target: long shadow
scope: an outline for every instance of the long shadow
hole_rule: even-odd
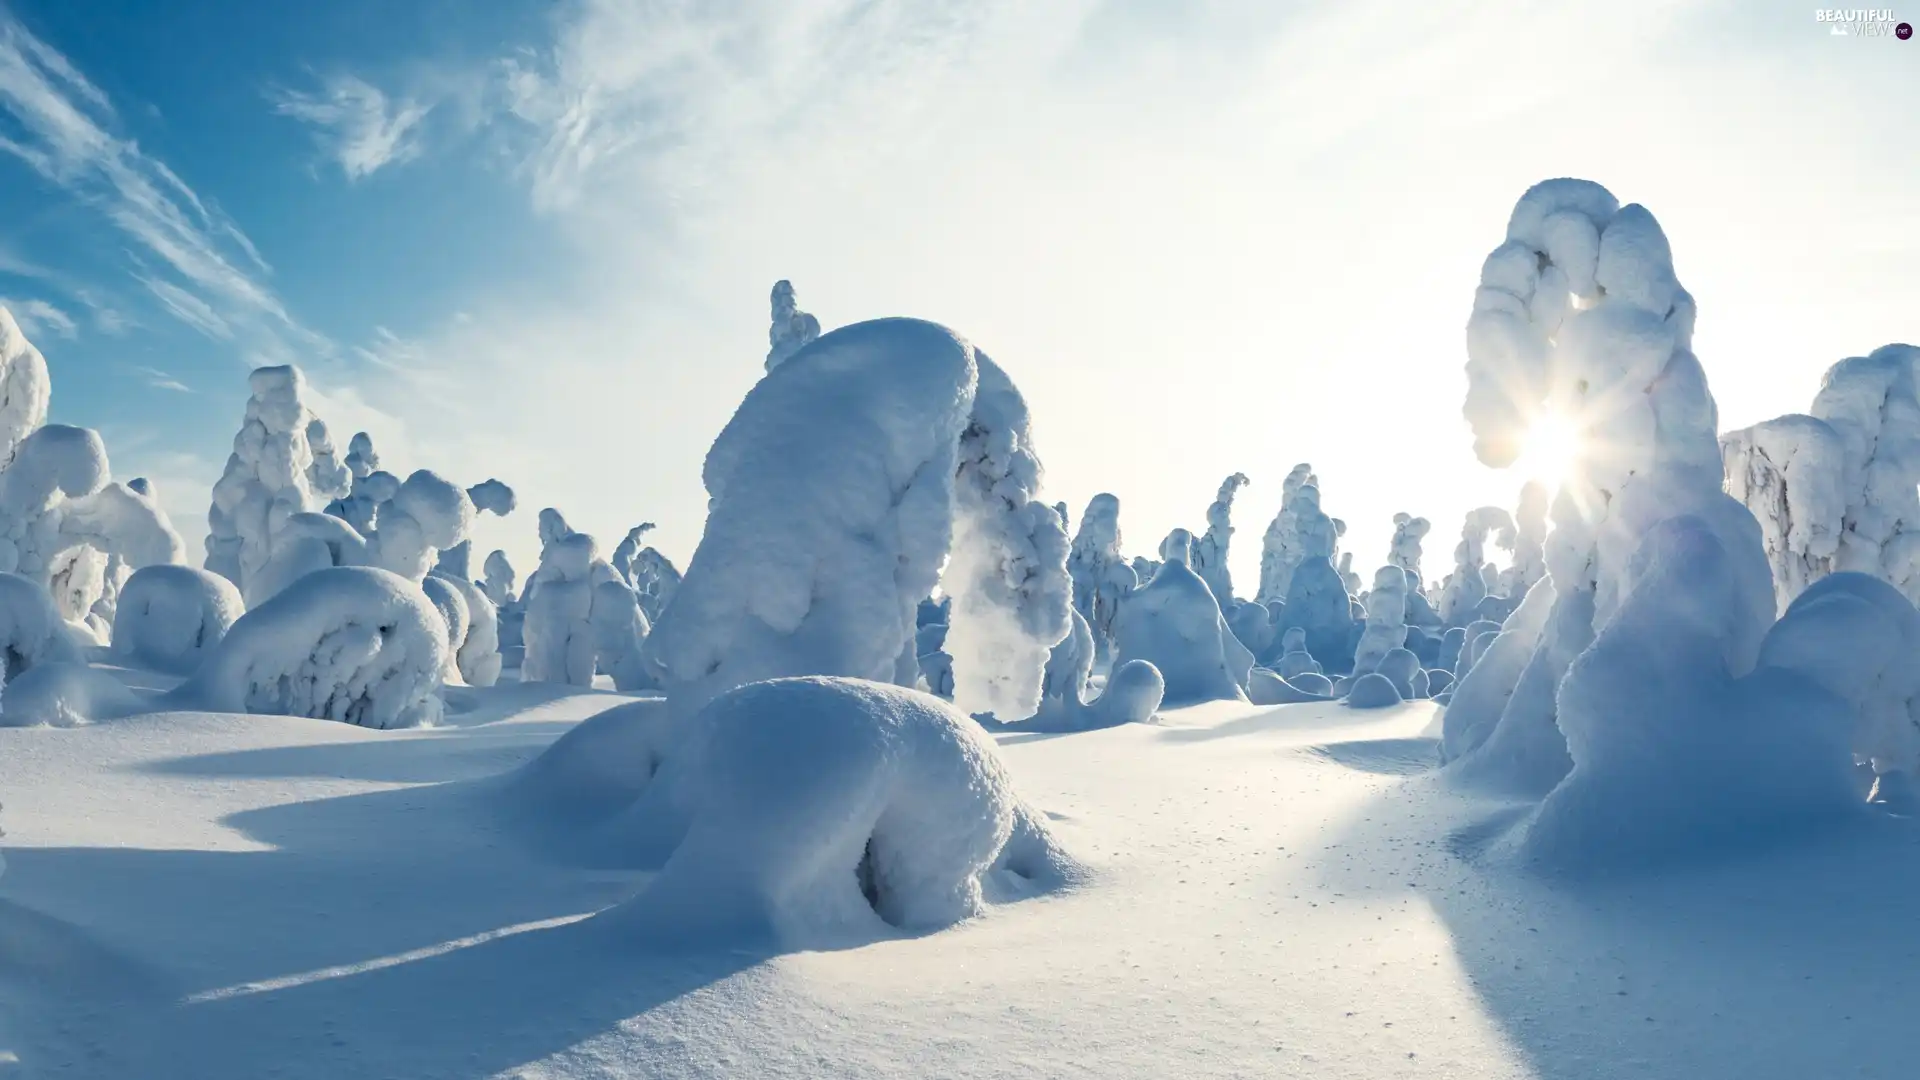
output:
[[[213,1000],[99,1016],[66,1039],[62,1074],[94,1079],[237,1080],[271,1076],[297,1080],[337,1080],[349,1077],[479,1077],[492,1075],[557,1053],[665,1003],[743,970],[764,957],[740,953],[664,956],[639,952],[591,920],[494,939],[405,963]]]
[[[247,778],[332,778],[402,783],[434,783],[500,773],[516,767],[538,755],[556,736],[576,725],[571,720],[521,722],[507,727],[432,729],[420,732],[380,732],[364,741],[271,747],[195,755],[143,765],[140,771],[162,775]]]
[[[1503,860],[1503,838],[1528,818],[1526,807],[1467,796],[1431,774],[1395,785],[1359,813],[1340,846],[1376,853],[1372,863],[1329,866],[1334,888],[1382,893],[1411,889],[1442,917],[1474,990],[1489,1014],[1544,1080],[1610,1080],[1615,1077],[1702,1077],[1787,1080],[1834,1076],[1894,1078],[1912,1076],[1911,1013],[1920,1000],[1920,926],[1912,900],[1920,886],[1920,824],[1887,817],[1869,817],[1770,845],[1608,878],[1545,879]]]
[[[1168,727],[1158,734],[1159,739],[1172,742],[1189,742],[1208,741],[1260,733],[1305,730],[1323,730],[1336,723],[1346,722],[1357,728],[1372,725],[1398,717],[1409,705],[1391,709],[1369,710],[1354,710],[1330,718],[1328,709],[1323,707],[1307,711],[1296,705],[1279,705],[1265,708],[1261,711],[1216,725],[1195,727]],[[1333,703],[1309,703],[1323,706]]]

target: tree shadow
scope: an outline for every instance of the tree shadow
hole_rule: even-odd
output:
[[[371,732],[365,740],[268,747],[194,755],[140,765],[140,771],[157,775],[245,778],[329,778],[397,783],[436,783],[501,773],[524,764],[545,749],[558,735],[575,726],[575,720],[517,722],[513,725]]]
[[[1901,1077],[1911,1075],[1910,1014],[1920,995],[1920,928],[1911,899],[1920,888],[1920,824],[1884,816],[1869,816],[1769,844],[1710,852],[1654,869],[1569,880],[1543,877],[1508,860],[1506,839],[1530,817],[1531,806],[1455,790],[1440,773],[1399,782],[1359,812],[1338,844],[1375,855],[1328,867],[1331,888],[1352,892],[1414,892],[1444,920],[1461,964],[1488,1014],[1544,1080],[1604,1080],[1615,1077],[1738,1077],[1742,1080],[1800,1080],[1816,1076]]]
[[[1168,727],[1158,733],[1158,738],[1172,742],[1197,742],[1274,732],[1297,731],[1321,731],[1343,724],[1358,728],[1385,723],[1398,723],[1410,709],[1433,707],[1430,702],[1418,701],[1391,708],[1348,711],[1341,707],[1336,713],[1337,703],[1304,703],[1264,707],[1254,713],[1209,726]]]

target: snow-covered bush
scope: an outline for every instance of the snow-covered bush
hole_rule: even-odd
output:
[[[1072,863],[1015,794],[990,738],[965,715],[931,696],[893,686],[839,678],[796,678],[746,684],[715,698],[699,714],[677,764],[674,802],[686,824],[685,835],[648,888],[612,915],[637,931],[683,941],[769,940],[782,947],[827,946],[871,938],[891,927],[919,931],[941,928],[975,915],[990,892],[1024,893],[1063,881],[1045,880]]]
[[[80,655],[46,589],[37,583],[17,574],[0,572],[0,680],[10,681],[39,664],[78,660]]]
[[[1762,844],[1782,832],[1858,809],[1849,744],[1857,718],[1846,700],[1822,687],[1822,671],[1835,665],[1869,683],[1891,651],[1875,635],[1898,630],[1868,604],[1836,592],[1781,620],[1760,650],[1761,662],[1749,672],[1737,672],[1726,643],[1754,619],[1753,582],[1710,523],[1689,515],[1654,525],[1633,562],[1633,580],[1615,615],[1571,665],[1559,689],[1559,724],[1574,766],[1547,798],[1524,835],[1523,854],[1565,872],[1649,862],[1687,851]]]
[[[1004,374],[949,329],[914,319],[884,319],[836,329],[766,375],[748,394],[709,452],[703,473],[710,500],[705,531],[682,582],[648,638],[647,654],[677,715],[685,717],[731,686],[786,675],[827,674],[888,681],[910,672],[918,603],[939,583],[954,603],[945,650],[954,658],[954,693],[966,709],[1029,716],[1037,705],[1046,655],[1069,628],[1065,533],[1051,508],[1033,498],[1040,472],[1028,439],[1025,405]]]
[[[951,554],[939,585],[952,602],[944,650],[954,661],[954,704],[965,712],[1011,719],[1033,715],[1040,703],[1042,677],[1050,652],[1071,631],[1072,587],[1067,567],[1070,545],[1062,519],[1037,497],[1043,470],[1034,448],[1028,406],[1014,384],[986,354],[975,350],[978,378],[971,414],[959,440],[957,475],[954,484]]]
[[[307,574],[236,621],[188,681],[168,696],[171,707],[238,713],[264,713],[329,719],[377,729],[435,722],[442,707],[436,694],[449,654],[443,620],[418,583],[373,567],[334,567]]]
[[[1181,561],[1168,561],[1151,580],[1123,605],[1115,622],[1115,667],[1136,659],[1151,663],[1163,676],[1165,704],[1180,706],[1206,701],[1244,699],[1243,688],[1251,662],[1237,669],[1231,652],[1245,653],[1233,636],[1204,582]]]
[[[794,289],[790,282],[782,279],[773,286],[771,294],[772,319],[769,334],[770,349],[765,362],[765,369],[769,372],[820,336],[821,328],[819,321],[812,315],[798,309]]]
[[[1366,622],[1354,656],[1353,669],[1356,673],[1375,671],[1382,657],[1392,650],[1402,648],[1407,638],[1406,610],[1409,580],[1409,570],[1391,564],[1376,571],[1372,588],[1366,600]]]
[[[1052,649],[1043,674],[1042,701],[1038,715],[1052,714],[1066,716],[1076,713],[1085,706],[1085,692],[1095,661],[1092,631],[1086,620],[1076,609],[1070,615],[1072,626],[1068,635]]]
[[[180,675],[192,672],[246,610],[239,592],[228,579],[200,568],[164,564],[145,567],[132,573],[121,591],[112,628],[111,653],[117,663]]]
[[[1676,278],[1667,241],[1650,212],[1637,205],[1623,207],[1600,185],[1578,180],[1550,180],[1532,187],[1515,206],[1504,243],[1486,258],[1467,331],[1469,389],[1464,407],[1481,461],[1500,468],[1514,461],[1536,416],[1551,411],[1578,433],[1579,450],[1554,502],[1546,555],[1554,607],[1525,663],[1488,665],[1500,642],[1457,685],[1447,719],[1448,743],[1454,743],[1455,714],[1473,689],[1484,707],[1501,703],[1489,680],[1510,678],[1503,713],[1478,753],[1490,755],[1488,771],[1510,785],[1545,790],[1565,775],[1565,741],[1556,723],[1556,690],[1566,666],[1616,617],[1632,580],[1630,565],[1644,538],[1664,520],[1690,514],[1711,531],[1729,564],[1721,570],[1741,587],[1723,590],[1727,604],[1717,645],[1732,678],[1747,674],[1775,606],[1769,572],[1754,517],[1723,492],[1715,406],[1701,366],[1690,350],[1695,308]],[[1475,715],[1472,728],[1484,730],[1485,715]]]
[[[1392,681],[1385,676],[1376,672],[1360,674],[1353,682],[1344,699],[1349,708],[1367,709],[1391,707],[1401,704],[1405,700]]]
[[[571,533],[546,544],[539,567],[529,580],[522,628],[525,650],[521,671],[524,682],[553,682],[590,688],[596,670],[597,644],[592,618],[595,583],[592,572],[597,560],[597,546],[591,535]]]
[[[1235,473],[1224,480],[1207,512],[1208,527],[1204,535],[1194,544],[1191,561],[1193,570],[1209,585],[1222,609],[1230,608],[1234,599],[1228,560],[1230,541],[1234,531],[1230,518],[1233,501],[1239,490],[1250,482],[1243,473]]]
[[[1101,493],[1091,498],[1083,515],[1069,555],[1068,567],[1073,589],[1073,605],[1090,625],[1098,655],[1106,657],[1111,647],[1112,623],[1121,605],[1140,583],[1126,557],[1122,554],[1119,521],[1120,502],[1113,494]]]
[[[247,596],[249,576],[262,569],[273,552],[274,538],[291,514],[319,510],[348,491],[351,476],[346,467],[334,462],[326,425],[305,405],[305,378],[296,366],[256,368],[249,377],[250,392],[244,423],[235,440],[224,473],[213,489],[205,567],[235,583]]]

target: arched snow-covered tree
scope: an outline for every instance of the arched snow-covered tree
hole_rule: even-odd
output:
[[[1214,593],[1217,601],[1224,608],[1230,608],[1233,600],[1232,582],[1228,565],[1229,545],[1234,531],[1230,519],[1233,501],[1239,490],[1250,482],[1244,473],[1235,473],[1224,480],[1207,512],[1208,527],[1205,533],[1193,546],[1192,567]]]

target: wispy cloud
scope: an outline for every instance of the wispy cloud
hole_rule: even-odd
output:
[[[299,325],[264,279],[269,267],[242,230],[164,163],[144,153],[134,140],[120,133],[121,121],[109,98],[58,52],[37,38],[4,8],[0,8],[0,109],[12,117],[14,131],[0,137],[0,147],[97,212],[134,242],[136,275],[171,313],[195,328],[218,337],[230,337],[241,324],[275,344],[290,339],[309,346],[320,339]],[[124,314],[104,316],[106,326],[123,325]]]
[[[276,111],[315,126],[318,142],[350,181],[362,179],[387,166],[402,164],[420,155],[422,124],[434,105],[405,98],[395,100],[375,86],[353,75],[338,74],[327,77],[318,91],[279,90],[272,94]]]
[[[136,366],[132,369],[144,378],[148,386],[157,389],[186,393],[194,392],[191,388],[164,371],[146,366]]]
[[[78,329],[74,319],[58,307],[41,299],[13,299],[0,297],[0,305],[10,310],[22,331],[31,339],[53,335],[71,340],[77,337]]]

